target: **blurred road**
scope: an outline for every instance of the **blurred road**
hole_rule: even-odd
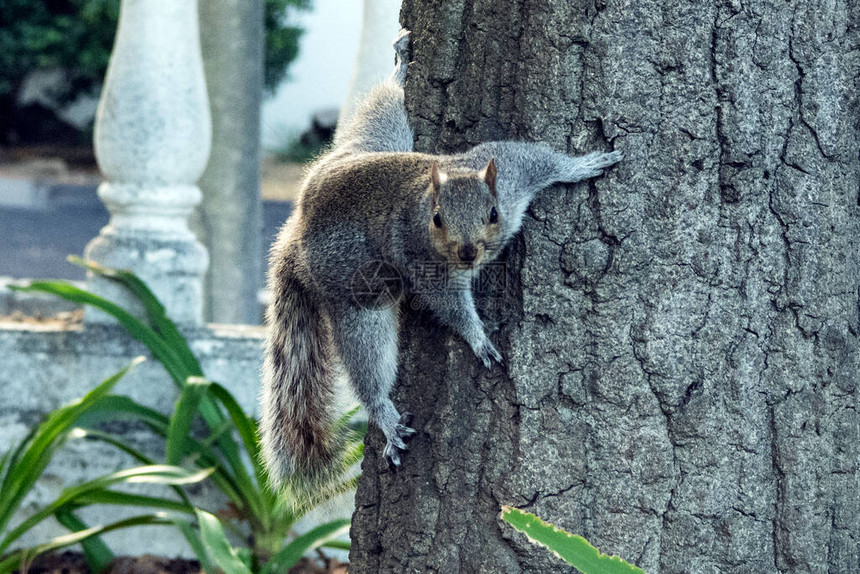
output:
[[[81,255],[85,246],[108,221],[109,217],[105,207],[98,199],[95,187],[85,186],[58,185],[50,188],[46,209],[0,207],[0,275],[18,278],[53,278],[79,280],[85,277],[84,270],[65,261],[68,254]],[[292,202],[263,201],[264,226],[263,233],[265,258],[278,229],[292,211]]]

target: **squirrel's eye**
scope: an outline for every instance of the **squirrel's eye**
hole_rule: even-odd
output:
[[[496,210],[494,206],[491,210],[489,217],[489,221],[492,225],[493,224],[497,223],[498,219],[498,215]]]
[[[442,227],[442,220],[440,215],[437,211],[437,213],[435,213],[433,217],[433,221],[434,225],[438,228]]]

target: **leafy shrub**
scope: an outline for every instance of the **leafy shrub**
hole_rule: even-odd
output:
[[[112,500],[132,495],[114,491],[113,486],[130,483],[145,483],[171,485],[175,486],[199,482],[210,474],[211,469],[193,472],[174,466],[151,464],[114,473],[65,489],[58,498],[7,532],[0,540],[0,557],[18,539],[37,525],[52,516],[75,532],[71,535],[59,537],[33,548],[15,551],[0,559],[0,573],[6,573],[25,566],[35,555],[78,543],[84,544],[89,563],[97,572],[114,557],[104,544],[95,537],[105,532],[137,525],[173,524],[161,513],[139,515],[110,524],[89,528],[78,519],[73,510],[89,502]],[[86,437],[87,418],[105,409],[110,410],[113,397],[108,393],[126,373],[144,358],[140,357],[127,367],[104,381],[84,397],[52,412],[22,440],[0,458],[0,532],[4,531],[26,496],[41,476],[56,451],[67,441]],[[181,503],[166,501],[166,507],[190,511],[190,504],[184,507]]]
[[[354,488],[358,477],[347,472],[321,496],[301,499],[289,498],[269,486],[261,458],[256,420],[244,412],[231,394],[223,387],[205,378],[199,363],[174,323],[166,316],[164,308],[143,282],[131,272],[114,270],[76,260],[93,272],[124,286],[140,300],[146,310],[148,321],[140,320],[110,301],[61,281],[37,281],[19,290],[51,293],[77,303],[91,305],[114,316],[133,337],[144,343],[155,358],[160,361],[180,391],[173,413],[167,416],[139,404],[127,397],[111,395],[103,398],[99,409],[88,413],[87,423],[93,428],[96,422],[118,418],[138,420],[165,441],[167,465],[194,464],[212,475],[208,477],[229,501],[228,518],[218,519],[216,515],[193,507],[184,491],[176,491],[181,501],[113,492],[96,492],[66,500],[50,507],[58,518],[65,518],[64,512],[88,504],[115,504],[179,512],[185,515],[168,519],[183,533],[207,571],[214,571],[213,564],[230,573],[258,572],[264,574],[285,572],[309,550],[322,546],[344,549],[349,545],[333,540],[348,529],[349,520],[336,520],[316,527],[304,535],[294,535],[288,542],[286,534],[307,511],[328,498]],[[343,469],[351,468],[363,455],[362,426],[356,426],[349,436],[343,455]],[[94,429],[82,433],[116,446],[146,465],[154,464],[146,456],[125,444],[121,438]],[[104,566],[112,555],[99,541],[91,541],[84,551],[95,565],[94,570]],[[60,521],[78,536],[86,538],[87,526],[75,518]],[[191,432],[195,418],[202,419],[207,430],[203,437]],[[238,550],[231,545],[225,531],[244,544]],[[345,426],[357,411],[356,407],[343,416],[340,423]],[[6,454],[14,462],[19,456]]]

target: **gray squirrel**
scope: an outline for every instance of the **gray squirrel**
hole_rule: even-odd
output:
[[[600,175],[603,169],[621,160],[620,152],[595,152],[578,158],[554,151],[547,144],[506,141],[483,143],[462,154],[434,155],[413,152],[413,135],[407,121],[403,91],[409,59],[409,32],[403,29],[394,44],[396,65],[393,75],[370,92],[347,123],[337,130],[332,149],[318,159],[308,172],[293,214],[282,228],[270,254],[269,285],[273,297],[266,314],[268,332],[263,373],[261,430],[262,452],[273,484],[280,486],[289,475],[319,476],[336,461],[340,441],[335,423],[334,384],[339,359],[370,420],[378,426],[387,439],[383,454],[395,466],[400,465],[400,452],[406,449],[404,440],[414,435],[408,412],[401,416],[389,396],[396,378],[398,360],[399,294],[411,293],[409,280],[404,279],[399,293],[390,293],[390,275],[363,272],[379,263],[406,279],[417,261],[443,264],[448,275],[446,288],[424,300],[438,319],[461,336],[489,369],[493,360],[502,363],[501,355],[486,334],[472,297],[471,280],[482,265],[494,259],[520,228],[525,211],[537,192],[556,182],[575,182]],[[356,276],[371,284],[371,293],[388,293],[389,297],[356,297]]]

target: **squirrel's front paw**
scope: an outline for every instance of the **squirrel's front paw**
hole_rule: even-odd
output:
[[[502,356],[493,344],[488,337],[484,336],[482,340],[472,348],[479,359],[481,359],[487,369],[492,369],[492,363],[491,359],[493,359],[501,365],[504,366],[504,361]]]
[[[417,431],[407,426],[411,421],[414,416],[410,413],[406,412],[401,415],[396,425],[389,431],[384,431],[387,441],[383,451],[383,455],[395,467],[400,466],[401,462],[400,457],[400,451],[404,451],[408,448],[403,439],[408,439],[417,434]]]

